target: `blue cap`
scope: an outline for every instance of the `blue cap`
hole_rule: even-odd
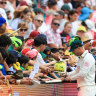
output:
[[[6,20],[2,17],[0,17],[0,26],[2,26],[2,24],[6,23]]]
[[[84,21],[89,18],[90,13],[92,13],[94,11],[90,9],[91,8],[85,7],[83,9],[82,7],[81,14],[79,17],[79,20]]]

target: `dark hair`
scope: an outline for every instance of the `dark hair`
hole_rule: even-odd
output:
[[[19,58],[18,56],[18,61],[21,65],[24,64],[28,63],[29,62],[29,58],[27,56],[23,55],[22,54]]]
[[[54,5],[58,5],[57,4],[56,0],[48,0],[48,7],[50,8],[54,6]]]
[[[68,18],[70,21],[70,14],[71,16],[75,14],[76,13],[77,14],[79,13],[75,10],[71,10],[70,12],[69,10]]]
[[[2,47],[0,47],[0,52],[2,55],[3,59],[6,59],[8,56],[8,54],[6,50]]]
[[[86,27],[88,27],[87,24],[83,21],[82,20],[81,25],[82,25]]]
[[[8,36],[4,35],[1,35],[0,38],[0,47],[6,47],[7,45],[10,46],[11,44],[11,40]]]
[[[82,4],[79,2],[78,2],[75,7],[78,8],[78,7],[82,7]]]
[[[66,22],[64,26],[65,27],[69,24],[73,24],[70,22]]]
[[[59,52],[60,51],[56,48],[52,48],[51,51],[53,53]]]
[[[42,44],[48,45],[47,44],[47,39],[45,37],[38,35],[34,40],[34,45],[38,47]]]
[[[64,19],[65,15],[63,11],[57,11],[57,13],[63,16]]]
[[[64,48],[59,48],[59,50],[64,51]]]
[[[10,52],[8,52],[8,56],[6,60],[6,63],[9,65],[15,63],[16,63],[16,57]]]
[[[27,13],[32,11],[28,8],[25,8],[22,13],[21,19],[22,18],[23,18],[26,13],[27,15]]]
[[[23,14],[28,14],[26,13],[30,12],[32,11],[28,8],[26,8],[23,10]]]
[[[52,22],[53,24],[55,20],[58,20],[59,22],[59,19],[55,18],[51,20],[53,21]]]

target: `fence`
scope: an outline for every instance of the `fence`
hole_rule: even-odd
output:
[[[75,83],[62,83],[60,84],[41,84],[38,86],[34,88],[31,87],[33,86],[19,85],[11,85],[12,89],[12,96],[77,96],[77,84]],[[4,92],[2,93],[0,93],[0,96],[9,96],[8,93],[8,89],[7,85],[1,85],[1,87],[3,87]]]

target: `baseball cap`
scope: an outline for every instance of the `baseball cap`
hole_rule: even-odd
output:
[[[24,55],[29,51],[30,51],[30,48],[26,48],[24,49],[23,49],[21,53]]]
[[[6,23],[6,20],[2,17],[0,17],[0,26],[2,26],[2,24]]]
[[[19,39],[15,37],[10,37],[11,40],[13,45],[16,47],[20,47],[22,44],[22,43],[21,39]]]
[[[77,30],[77,31],[81,31],[86,32],[87,31],[85,27],[83,26],[79,26]]]
[[[76,48],[81,47],[83,46],[83,42],[80,40],[75,40],[71,43],[69,52],[71,52],[75,50]]]
[[[26,54],[26,56],[30,58],[31,59],[32,59],[38,55],[38,51],[37,51],[33,49],[33,50],[28,51]]]
[[[34,8],[33,12],[34,11],[36,13],[43,13],[45,12],[41,9],[43,8]]]
[[[25,44],[29,45],[30,46],[34,44],[34,39],[30,39],[28,40],[27,40]]]
[[[71,9],[69,5],[68,4],[64,4],[61,8],[61,10],[66,10],[70,11]]]
[[[35,37],[40,34],[38,31],[32,31],[29,36],[31,39],[31,37]]]

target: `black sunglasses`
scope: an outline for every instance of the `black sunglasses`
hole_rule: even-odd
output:
[[[7,2],[5,2],[1,1],[0,4],[7,4]]]
[[[43,23],[43,21],[41,20],[37,20],[38,22]]]
[[[61,24],[56,23],[52,23],[55,25],[61,26],[59,25]]]
[[[27,31],[27,29],[20,29],[20,31]]]

